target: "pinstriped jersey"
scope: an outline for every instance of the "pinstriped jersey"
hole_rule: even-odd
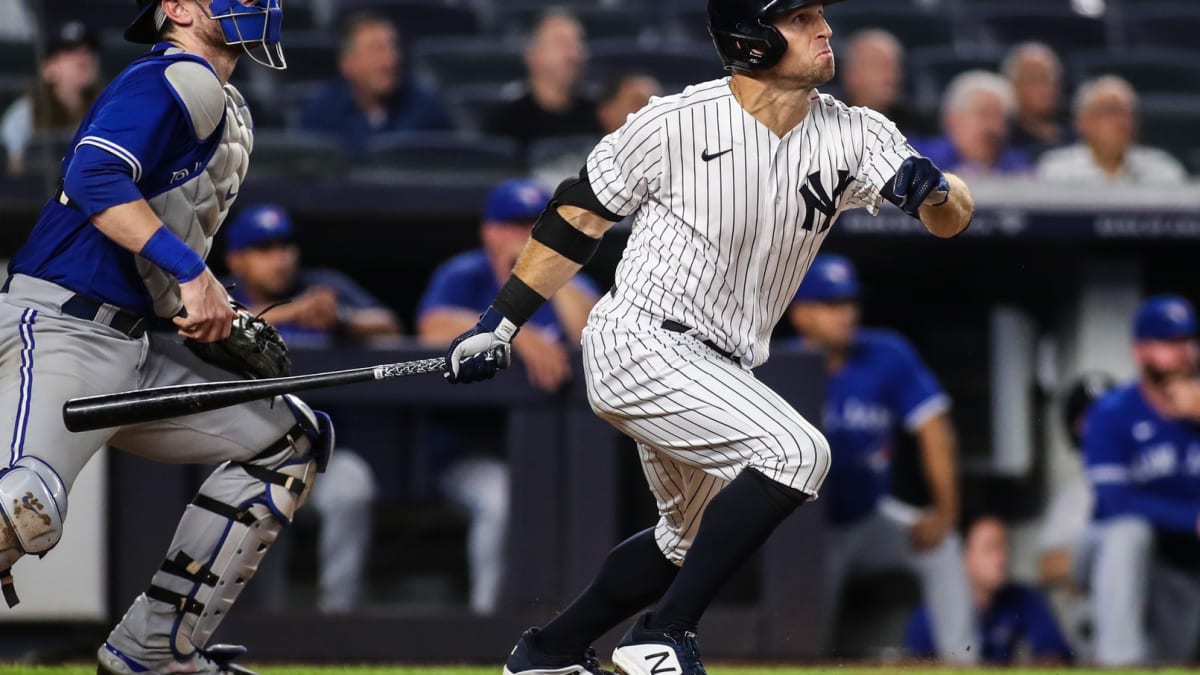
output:
[[[827,95],[813,94],[808,117],[781,138],[744,110],[732,94],[729,78],[689,86],[681,94],[654,99],[618,130],[601,141],[587,159],[587,174],[600,203],[617,215],[634,215],[631,235],[616,274],[615,289],[598,303],[592,313],[632,320],[637,315],[682,323],[738,357],[745,367],[756,367],[768,359],[770,333],[788,306],[821,243],[842,211],[862,207],[876,214],[882,198],[880,192],[906,158],[917,154],[889,120],[872,110],[848,106]]]

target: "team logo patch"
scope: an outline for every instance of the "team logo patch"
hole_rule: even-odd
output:
[[[820,234],[828,230],[831,225],[831,220],[837,210],[837,206],[841,196],[853,180],[849,171],[844,169],[837,172],[837,180],[832,192],[827,192],[821,171],[816,172],[809,175],[808,179],[798,191],[806,203],[806,211],[803,229],[807,231],[815,231]]]

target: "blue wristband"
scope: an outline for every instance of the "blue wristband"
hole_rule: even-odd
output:
[[[163,225],[153,234],[140,251],[140,255],[171,274],[181,283],[186,283],[200,276],[206,270],[206,264],[199,254],[187,246],[182,240]]]

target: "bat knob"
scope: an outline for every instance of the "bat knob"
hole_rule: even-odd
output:
[[[490,350],[488,358],[495,361],[500,369],[507,369],[511,364],[511,345],[505,343],[494,347]]]

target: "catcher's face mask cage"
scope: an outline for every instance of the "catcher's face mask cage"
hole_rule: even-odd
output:
[[[283,7],[283,0],[256,0],[252,5],[245,5],[239,0],[212,0],[209,7],[213,18],[219,22],[228,45],[242,45],[247,55],[258,64],[277,70],[286,69],[287,65],[281,42]]]

